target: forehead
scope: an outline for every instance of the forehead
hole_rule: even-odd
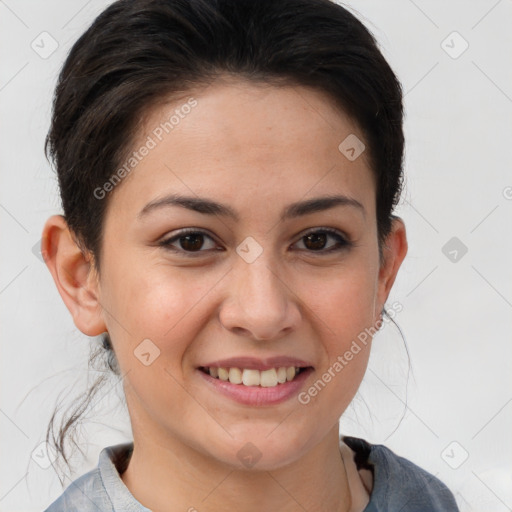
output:
[[[240,210],[257,196],[260,201],[294,201],[312,194],[341,193],[358,197],[361,202],[368,202],[365,208],[371,211],[374,194],[374,180],[364,151],[353,161],[338,147],[346,140],[354,137],[363,142],[363,137],[356,123],[334,105],[329,96],[315,89],[299,86],[277,86],[237,80],[221,80],[204,89],[192,90],[180,97],[159,104],[147,111],[132,150],[137,152],[145,146],[150,147],[125,179],[116,194],[122,195],[130,205],[151,200],[165,192],[177,192],[211,196],[239,204]]]

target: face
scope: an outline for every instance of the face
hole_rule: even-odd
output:
[[[363,331],[378,320],[397,267],[385,283],[379,260],[375,205],[376,189],[365,151],[355,161],[337,148],[350,134],[364,140],[359,128],[323,94],[308,88],[260,86],[236,81],[216,84],[149,112],[133,151],[145,144],[152,146],[110,195],[104,226],[100,274],[96,289],[105,328],[110,334],[120,366],[135,439],[149,436],[160,444],[181,443],[212,459],[240,467],[240,449],[249,446],[263,454],[259,467],[269,469],[292,462],[305,454],[331,431],[357,391],[367,365],[371,342],[352,344]],[[265,386],[246,386],[205,375],[205,366],[267,371],[242,373],[242,379],[261,378]],[[157,129],[193,95],[197,103],[193,107],[179,110],[182,114],[170,133]],[[293,380],[275,385],[273,368],[304,367]],[[246,358],[241,361],[222,361],[233,358]],[[283,369],[275,373],[283,381]],[[236,370],[229,375],[236,382]]]

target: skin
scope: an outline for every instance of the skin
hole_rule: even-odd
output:
[[[154,511],[189,510],[191,506],[201,512],[223,510],[362,511],[369,498],[346,446],[339,448],[339,419],[355,395],[366,370],[371,341],[305,406],[294,397],[278,405],[259,407],[239,404],[212,391],[198,374],[197,366],[226,357],[292,355],[309,362],[315,368],[301,390],[306,390],[346,352],[359,333],[377,323],[407,249],[405,225],[396,217],[379,261],[377,234],[375,180],[364,153],[351,162],[337,148],[350,133],[365,141],[358,127],[321,92],[303,87],[262,86],[239,80],[220,80],[209,87],[147,112],[135,149],[140,147],[154,128],[191,95],[199,102],[111,193],[104,225],[100,275],[90,254],[81,254],[62,216],[52,216],[43,231],[43,253],[61,295],[78,328],[89,337],[109,331],[121,370],[134,438],[134,453],[122,479],[136,499]],[[239,221],[219,215],[208,215],[176,206],[155,209],[139,219],[138,215],[145,205],[170,193],[205,197],[230,206],[239,214]],[[365,210],[342,205],[280,222],[281,211],[293,202],[340,193],[360,201]],[[303,236],[324,226],[338,230],[353,244],[330,253],[312,250]],[[157,244],[189,226],[207,232],[199,253],[187,253],[178,239],[172,243],[178,253]],[[254,238],[264,251],[253,263],[247,263],[235,250],[248,235]],[[161,354],[147,367],[133,353],[143,339],[151,339]],[[243,466],[236,453],[250,441],[263,456],[251,469]],[[339,239],[328,235],[324,248],[337,247]]]

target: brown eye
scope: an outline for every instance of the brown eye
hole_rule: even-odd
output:
[[[211,236],[201,231],[193,229],[188,229],[181,232],[170,238],[164,240],[159,243],[159,245],[169,250],[179,253],[198,253],[210,251],[215,248],[216,245]]]
[[[308,252],[317,252],[325,254],[334,251],[344,249],[352,244],[342,236],[338,231],[330,229],[324,228],[310,232],[303,236],[300,240]],[[336,243],[328,242],[333,239]]]
[[[183,236],[178,239],[181,247],[182,248],[187,251],[195,251],[199,250],[202,246],[204,242],[203,235],[198,233],[199,234],[194,234]]]
[[[328,236],[323,232],[315,232],[317,233],[312,233],[304,237],[305,242],[305,246],[309,249],[314,250],[319,250],[324,249]]]

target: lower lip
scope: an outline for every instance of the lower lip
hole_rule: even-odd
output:
[[[298,394],[305,381],[312,372],[314,368],[309,367],[298,375],[291,381],[286,382],[273,387],[247,386],[240,384],[235,384],[213,377],[199,369],[196,370],[215,391],[224,395],[239,403],[254,406],[262,406],[278,404],[283,402]]]

